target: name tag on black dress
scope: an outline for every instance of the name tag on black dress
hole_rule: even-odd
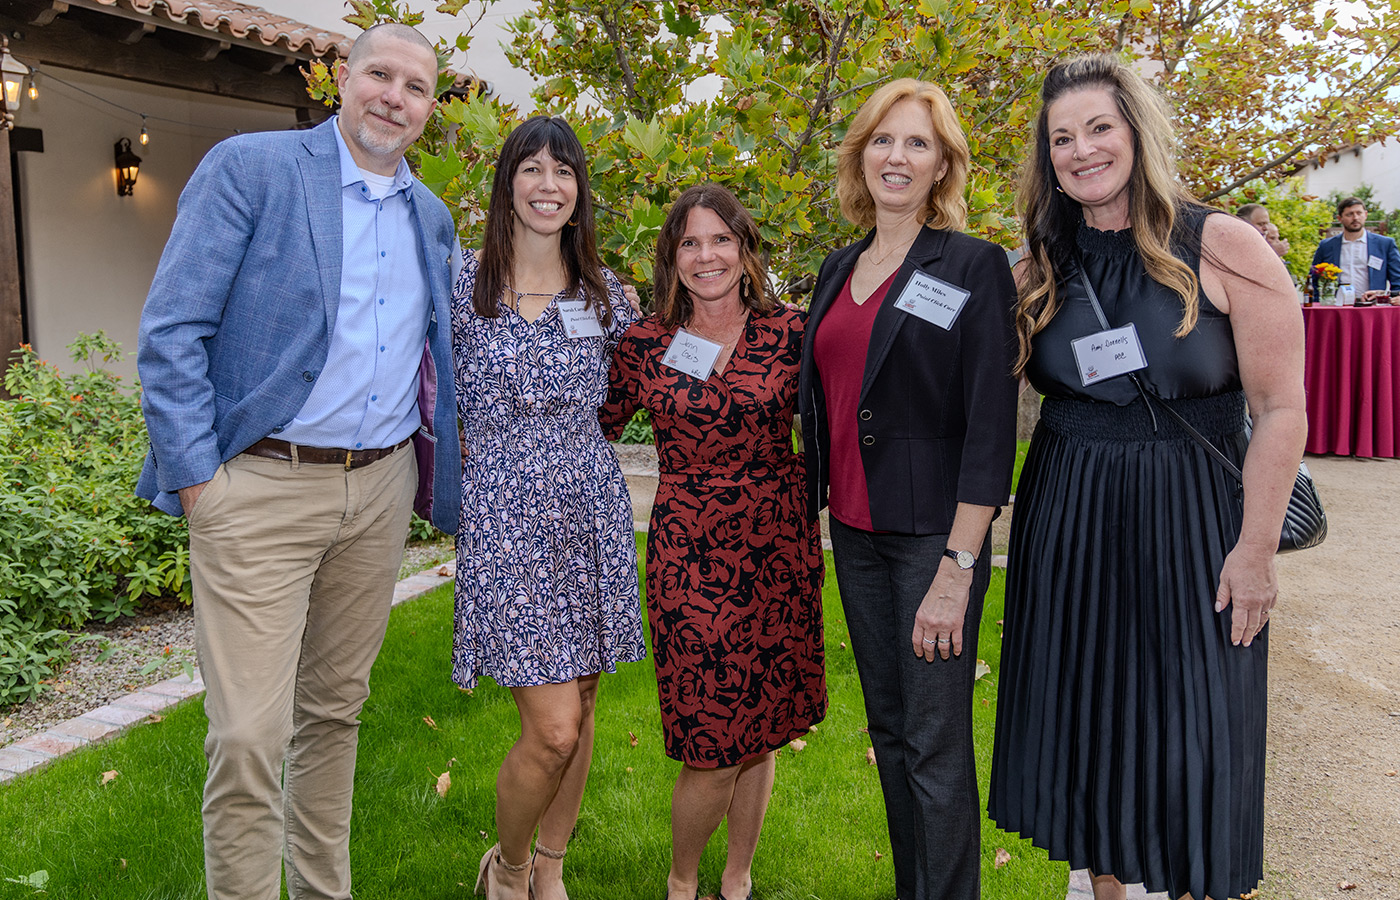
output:
[[[1134,325],[1130,323],[1121,327],[1098,332],[1073,340],[1071,344],[1082,383],[1086,387],[1095,383],[1145,368],[1147,362]]]

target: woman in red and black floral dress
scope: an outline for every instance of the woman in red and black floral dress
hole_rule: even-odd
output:
[[[629,329],[615,350],[608,403],[599,414],[614,439],[637,409],[649,409],[661,465],[647,544],[646,591],[667,754],[683,763],[672,799],[673,858],[668,880],[668,900],[691,900],[698,894],[698,866],[705,844],[726,815],[729,819],[727,860],[719,897],[740,900],[752,894],[750,870],[774,778],[774,751],[822,720],[826,709],[820,594],[824,571],[817,523],[805,511],[803,458],[791,446],[805,314],[779,305],[767,280],[757,227],[747,210],[722,186],[702,183],[680,195],[663,226],[656,255],[656,313]]]

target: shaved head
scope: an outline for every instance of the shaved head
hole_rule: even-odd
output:
[[[418,45],[430,52],[436,60],[436,51],[433,44],[424,36],[414,28],[400,23],[380,23],[365,31],[355,40],[345,64],[353,69],[356,61],[366,54],[375,42],[383,37],[392,37]]]

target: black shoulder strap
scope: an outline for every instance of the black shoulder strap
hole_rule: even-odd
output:
[[[1182,429],[1205,449],[1225,470],[1242,483],[1242,472],[1212,443],[1202,435],[1153,391],[1143,385],[1135,373],[1129,373],[1129,377],[1141,393],[1150,413],[1153,407],[1151,400],[1156,400],[1158,406],[1165,410]],[[1087,276],[1081,255],[1076,252],[1076,262],[1081,280],[1101,327],[1105,330],[1109,330],[1110,326],[1103,311],[1095,290]],[[1155,430],[1155,414],[1153,420]]]

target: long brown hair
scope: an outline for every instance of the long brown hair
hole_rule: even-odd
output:
[[[710,209],[721,219],[738,240],[741,269],[740,302],[756,315],[768,315],[778,306],[777,296],[768,278],[759,230],[751,214],[726,187],[710,182],[691,186],[681,194],[672,206],[663,225],[658,239],[654,269],[655,310],[665,328],[676,328],[689,322],[694,310],[693,301],[680,279],[676,261],[677,250],[685,232],[690,212],[697,208]]]
[[[1047,75],[1041,90],[1041,107],[1035,123],[1033,150],[1022,171],[1017,198],[1027,245],[1015,319],[1019,348],[1015,371],[1022,375],[1031,355],[1031,338],[1049,323],[1060,306],[1056,279],[1071,263],[1083,214],[1080,205],[1061,190],[1050,156],[1048,112],[1052,104],[1069,92],[1096,88],[1108,91],[1132,134],[1134,158],[1129,184],[1129,216],[1133,237],[1148,275],[1180,297],[1184,312],[1174,336],[1183,338],[1196,326],[1199,310],[1199,281],[1192,269],[1173,252],[1180,213],[1189,208],[1207,209],[1188,194],[1178,179],[1175,151],[1175,134],[1166,104],[1151,86],[1111,54],[1084,55],[1056,65]]]
[[[904,77],[884,85],[866,99],[854,118],[837,154],[838,198],[842,214],[849,221],[862,228],[872,228],[875,223],[874,201],[865,182],[862,166],[864,151],[873,134],[893,106],[902,100],[913,99],[928,109],[941,154],[947,165],[947,171],[941,179],[933,184],[923,210],[922,221],[933,228],[960,231],[965,227],[967,214],[965,193],[970,157],[966,136],[946,94],[935,84]]]
[[[581,293],[587,308],[595,308],[604,327],[612,325],[612,308],[597,249],[593,207],[584,150],[573,130],[563,118],[536,115],[520,125],[506,138],[497,161],[482,247],[481,261],[472,297],[475,313],[492,319],[500,314],[500,299],[508,280],[514,260],[513,233],[514,209],[513,181],[520,164],[543,149],[573,170],[578,188],[573,218],[559,234],[568,290]]]

